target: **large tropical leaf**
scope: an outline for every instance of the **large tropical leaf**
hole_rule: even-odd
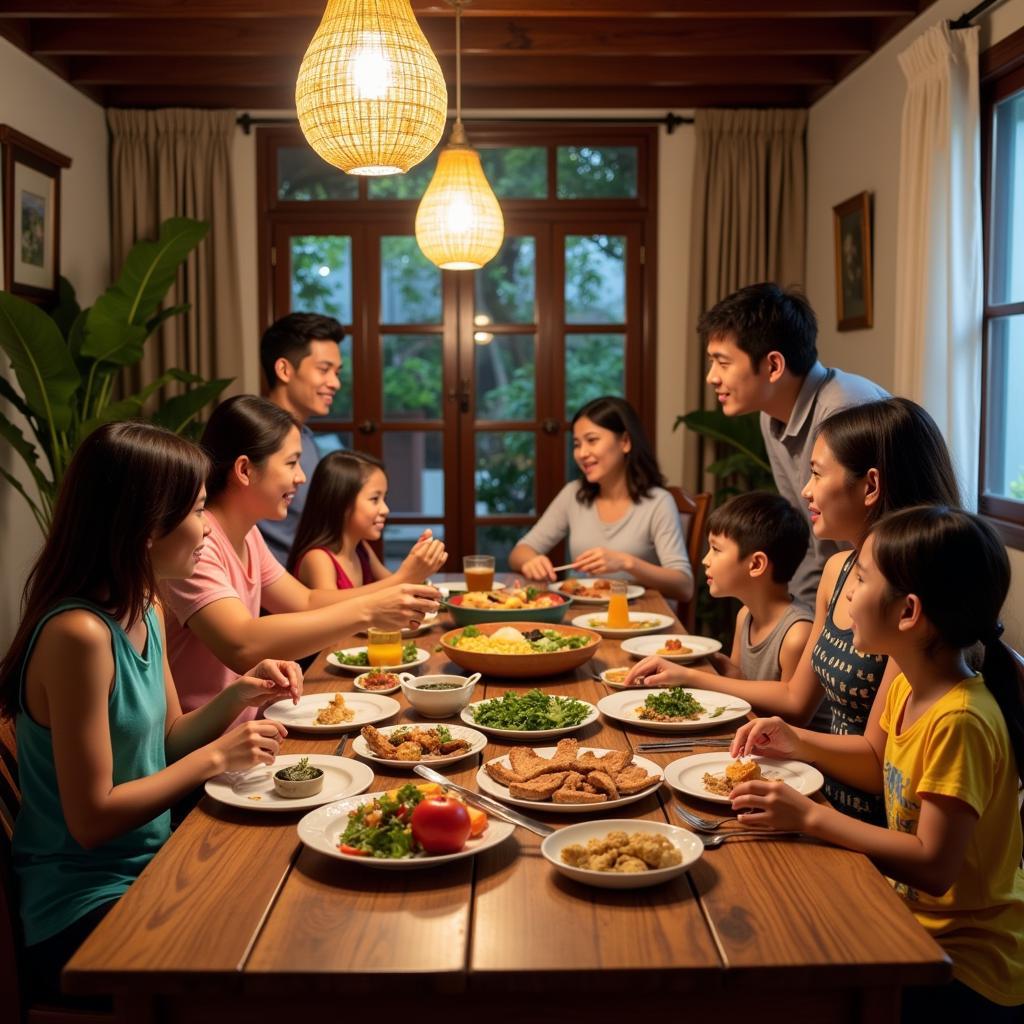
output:
[[[4,414],[0,411],[0,436],[19,454],[31,473],[38,489],[44,493],[52,490],[53,486],[40,469],[38,462],[38,450]]]
[[[733,447],[744,453],[766,471],[771,472],[771,468],[766,455],[757,414],[732,417],[725,416],[720,410],[697,410],[676,418],[675,428],[681,423],[694,432]]]
[[[199,385],[182,395],[174,397],[164,404],[152,417],[153,422],[177,433],[181,432],[196,415],[209,403],[217,399],[223,390],[233,382],[233,378],[211,380]]]
[[[67,429],[72,419],[71,399],[82,382],[78,370],[56,323],[37,306],[4,292],[0,292],[0,345],[11,361],[27,406],[38,419],[45,421],[52,430],[59,432]]]
[[[73,286],[67,279],[62,276],[59,279],[58,296],[56,305],[49,309],[49,314],[56,323],[63,336],[68,339],[72,325],[81,312]]]
[[[191,251],[208,233],[209,227],[207,223],[184,218],[172,218],[162,223],[158,240],[138,242],[129,253],[118,279],[94,304],[87,316],[82,354],[103,362],[130,365],[141,358],[143,343],[148,334],[147,322],[151,320],[159,304],[174,281],[179,267]]]

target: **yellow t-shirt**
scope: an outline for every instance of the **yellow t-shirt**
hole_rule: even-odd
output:
[[[1003,714],[979,675],[958,683],[913,724],[897,733],[912,688],[902,673],[892,683],[879,724],[887,733],[884,770],[885,801],[889,828],[916,834],[922,794],[935,794],[962,800],[979,815],[958,879],[948,891],[937,898],[901,883],[893,883],[921,924],[951,956],[956,978],[996,1004],[1014,1006],[1024,1003],[1024,873],[1021,869],[1022,835],[1017,796],[1018,784],[1017,769]]]

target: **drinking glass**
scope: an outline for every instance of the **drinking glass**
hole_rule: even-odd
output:
[[[628,629],[630,625],[627,594],[628,590],[626,581],[621,580],[612,580],[608,607],[607,624],[609,629]]]
[[[399,666],[402,662],[402,645],[401,632],[397,630],[384,630],[372,627],[367,630],[367,653],[369,664],[374,667],[393,666]]]
[[[493,589],[495,569],[495,558],[490,555],[470,555],[463,558],[463,564],[467,590],[472,591],[489,591]]]

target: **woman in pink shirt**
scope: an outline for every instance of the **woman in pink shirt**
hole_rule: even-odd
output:
[[[306,479],[299,464],[301,445],[299,427],[286,411],[258,396],[240,395],[225,401],[212,413],[201,442],[211,457],[212,469],[207,482],[207,520],[211,529],[195,572],[188,580],[169,581],[160,588],[169,614],[168,635],[170,661],[183,707],[191,710],[217,693],[240,671],[265,657],[297,659],[311,654],[370,624],[395,629],[419,624],[425,614],[437,609],[438,592],[432,587],[382,581],[354,590],[312,590],[284,570],[268,549],[255,524],[262,519],[283,519],[297,487]]]

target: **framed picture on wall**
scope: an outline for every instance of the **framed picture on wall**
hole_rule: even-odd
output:
[[[871,194],[865,190],[834,207],[835,266],[838,330],[843,331],[872,327],[873,323]]]
[[[60,230],[60,172],[71,165],[70,159],[6,125],[0,125],[0,223],[2,227],[2,280],[5,290],[45,305],[56,298],[59,276]]]

